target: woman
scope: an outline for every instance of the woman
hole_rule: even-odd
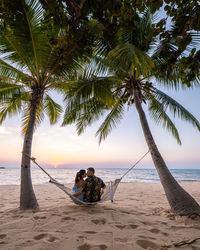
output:
[[[74,194],[81,190],[82,190],[82,186],[84,182],[84,178],[86,177],[86,171],[82,169],[83,170],[81,170],[76,174],[74,187],[72,189],[72,194]],[[76,198],[82,201],[83,201],[84,195],[84,193],[82,193],[78,196],[76,196]],[[79,204],[81,204],[78,201],[74,200],[74,203]]]

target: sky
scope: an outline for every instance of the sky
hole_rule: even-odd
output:
[[[105,141],[103,141],[99,146],[97,137],[95,137],[95,133],[102,121],[98,121],[86,129],[85,133],[80,136],[77,135],[75,125],[60,127],[62,120],[52,126],[46,118],[37,129],[34,134],[32,150],[32,156],[36,157],[39,164],[46,166],[57,168],[62,167],[77,167],[84,168],[90,166],[97,167],[115,167],[126,168],[130,167],[141,157],[145,154],[148,150],[143,134],[135,107],[134,106],[126,112],[122,121],[118,124],[117,128],[114,128]],[[200,132],[189,123],[176,119],[174,121],[179,131],[182,143],[182,146],[178,145],[176,141],[168,131],[160,125],[155,124],[148,115],[148,111],[144,104],[144,108],[154,138],[159,150],[167,164],[169,168],[200,168]],[[20,167],[21,155],[23,143],[23,137],[21,133],[21,117],[18,115],[6,120],[0,127],[0,166],[9,167]],[[177,92],[166,90],[166,92],[186,108],[200,121],[200,88],[195,88]],[[138,165],[139,168],[154,168],[150,155],[148,155]]]

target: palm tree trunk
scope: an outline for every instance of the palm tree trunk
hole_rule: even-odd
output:
[[[168,201],[170,205],[172,210],[175,214],[183,216],[184,215],[200,214],[200,207],[193,197],[186,192],[179,184],[174,178],[167,167],[155,143],[148,124],[145,114],[142,108],[141,101],[139,97],[139,91],[137,86],[134,86],[134,91],[133,91],[136,108],[139,115],[141,124],[146,141],[154,163],[156,169],[160,178],[161,183],[163,187]]]
[[[25,135],[24,139],[23,150],[21,165],[21,180],[20,201],[20,209],[34,209],[38,208],[38,203],[33,189],[31,177],[30,161],[31,153],[32,141],[34,130],[36,118],[36,114],[38,106],[42,98],[42,94],[37,92],[38,91],[33,91],[32,96],[32,98],[30,108],[30,117]]]

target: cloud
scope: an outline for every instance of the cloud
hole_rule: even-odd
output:
[[[7,135],[11,134],[11,131],[7,128],[3,126],[0,126],[0,135]]]

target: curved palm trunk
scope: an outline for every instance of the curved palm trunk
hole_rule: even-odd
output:
[[[20,209],[34,209],[38,208],[38,203],[33,189],[31,177],[30,163],[30,159],[26,156],[27,154],[30,158],[31,157],[31,153],[32,141],[34,130],[35,123],[36,119],[36,114],[38,106],[42,98],[42,94],[35,91],[33,91],[30,109],[30,117],[24,139],[23,150],[21,165],[21,180],[20,201]]]
[[[190,196],[178,183],[171,174],[166,165],[155,143],[148,124],[145,114],[142,107],[137,86],[134,86],[134,97],[136,108],[140,118],[140,120],[145,138],[150,152],[156,169],[160,178],[161,183],[163,187],[168,201],[170,205],[173,212],[178,215],[185,215],[200,214],[200,207],[193,197]]]

